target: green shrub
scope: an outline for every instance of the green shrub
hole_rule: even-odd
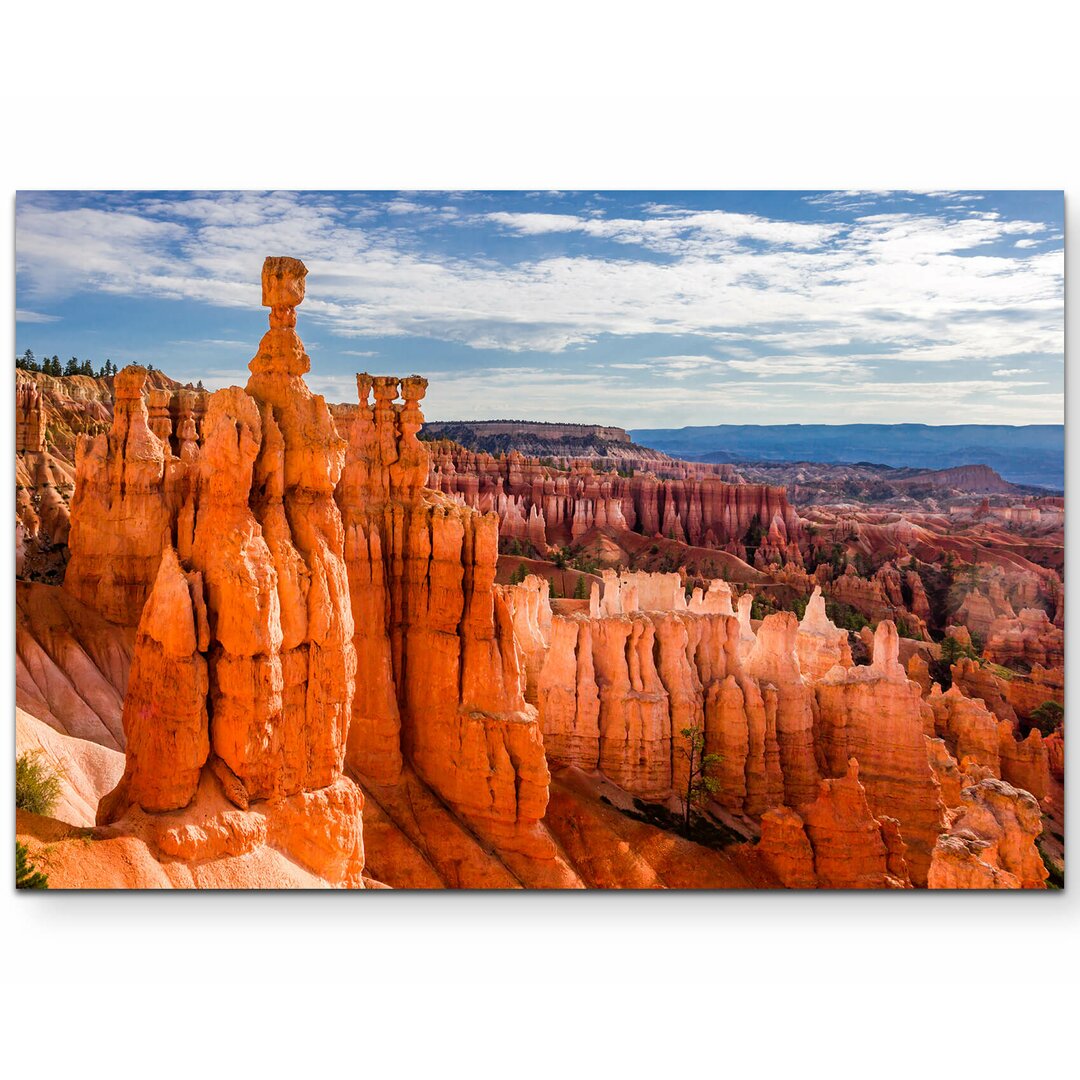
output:
[[[1047,700],[1034,709],[1030,715],[1030,725],[1039,730],[1044,736],[1052,733],[1062,727],[1064,716],[1064,709],[1062,705],[1052,700]]]
[[[46,816],[50,814],[61,794],[61,779],[42,758],[42,751],[26,751],[16,759],[16,807],[27,812]]]
[[[838,627],[858,634],[862,628],[870,625],[869,620],[859,611],[847,604],[833,600],[826,600],[826,609],[829,619]]]
[[[754,595],[751,605],[751,619],[756,620],[762,620],[777,611],[773,597],[761,593]]]
[[[979,662],[979,656],[973,647],[965,645],[953,635],[946,635],[941,642],[939,659],[930,661],[929,668],[931,678],[940,684],[943,690],[949,690],[952,685],[951,667],[962,659],[967,658]]]
[[[1048,874],[1046,885],[1047,889],[1064,889],[1064,869],[1050,856],[1041,843],[1037,842],[1036,846]]]
[[[28,849],[16,840],[16,888],[45,889],[49,888],[47,875],[40,871],[30,862]]]

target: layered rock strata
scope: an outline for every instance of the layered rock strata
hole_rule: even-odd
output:
[[[720,548],[745,559],[749,537],[756,536],[750,556],[763,566],[774,560],[802,563],[798,544],[804,533],[783,488],[759,484],[732,484],[713,476],[692,473],[677,479],[661,479],[650,473],[629,476],[596,470],[592,462],[573,462],[565,470],[515,452],[499,457],[466,451],[449,443],[434,444],[429,485],[481,511],[498,513],[501,536],[530,541],[539,546],[575,543],[592,529],[607,527],[681,541],[697,546]]]
[[[71,553],[64,581],[68,591],[109,620],[127,626],[136,626],[155,577],[163,549],[175,542],[174,528],[179,510],[190,492],[187,470],[151,430],[147,408],[142,393],[147,371],[138,366],[125,368],[115,376],[115,405],[112,426],[107,434],[79,435],[76,445],[76,479],[68,544]]]
[[[763,817],[759,850],[787,888],[902,888],[911,886],[906,859],[906,847],[895,819],[872,815],[864,786],[860,783],[858,763],[852,759],[846,772],[839,778],[822,780],[815,800],[804,807],[801,815],[786,807],[769,811]]]
[[[122,717],[127,750],[124,777],[99,806],[98,821],[150,832],[164,855],[191,861],[242,854],[264,844],[285,851],[332,883],[361,884],[360,791],[342,775],[355,675],[354,631],[344,555],[344,532],[333,492],[341,476],[345,451],[323,399],[309,392],[302,377],[311,364],[295,331],[295,306],[303,299],[305,268],[295,259],[268,259],[263,270],[263,301],[272,311],[245,390],[233,387],[211,394],[205,414],[202,446],[192,437],[193,409],[187,410],[174,454],[165,399],[152,399],[152,418],[140,393],[146,373],[129,367],[116,376],[117,402],[110,434],[80,441],[72,548],[65,588],[111,620],[138,627]],[[173,814],[172,824],[147,825],[146,814]],[[236,811],[213,809],[222,796]]]
[[[961,788],[984,774],[1026,784],[1040,797],[1047,789],[1047,754],[1037,738],[1018,741],[1011,728],[957,688],[944,695],[936,688],[927,702],[899,662],[899,638],[892,623],[884,620],[871,638],[872,663],[853,666],[846,634],[828,621],[819,592],[814,595],[801,626],[789,612],[768,616],[754,633],[745,593],[735,616],[726,583],[686,599],[676,576],[608,572],[586,610],[551,610],[546,583],[535,577],[504,589],[525,655],[528,699],[538,707],[547,755],[553,763],[605,776],[624,790],[653,801],[679,797],[686,779],[683,729],[695,726],[705,733],[705,752],[720,755],[712,771],[718,786],[713,798],[716,809],[760,821],[776,850],[769,866],[788,884],[850,886],[863,882],[926,885],[936,843],[947,827],[946,808],[958,805]],[[842,785],[831,802],[856,833],[879,838],[868,846],[871,870],[815,869],[814,814],[806,809],[822,798],[822,780]],[[854,771],[867,812],[858,814],[841,781]]]
[[[349,745],[349,762],[359,773],[379,784],[396,784],[407,762],[437,793],[486,834],[530,854],[551,858],[554,850],[537,824],[545,813],[549,775],[535,709],[524,699],[525,675],[507,602],[494,583],[498,552],[498,520],[494,514],[481,514],[423,486],[428,473],[427,449],[416,437],[424,418],[419,407],[427,381],[359,375],[360,402],[350,425],[345,467],[336,494],[345,526],[345,549],[360,664]]]
[[[987,778],[965,788],[961,794],[961,805],[951,812],[948,831],[941,835],[934,849],[929,874],[929,888],[995,889],[1000,888],[1043,888],[1048,874],[1034,842],[1042,828],[1039,806],[1033,796],[999,779]]]

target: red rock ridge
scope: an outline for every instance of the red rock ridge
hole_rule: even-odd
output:
[[[720,548],[746,558],[744,539],[756,520],[763,534],[758,561],[760,565],[777,555],[801,563],[798,543],[802,535],[799,520],[783,488],[759,484],[732,484],[713,476],[690,472],[681,479],[660,479],[650,474],[627,476],[596,471],[589,462],[575,462],[563,470],[513,452],[501,458],[465,451],[451,444],[435,444],[428,483],[431,487],[462,499],[467,506],[499,514],[501,535],[551,545],[576,542],[593,528],[611,527],[653,536],[664,536],[698,546]]]

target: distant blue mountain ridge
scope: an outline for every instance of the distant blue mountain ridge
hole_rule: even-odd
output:
[[[678,429],[636,429],[629,432],[634,442],[687,460],[709,462],[768,461],[809,461],[825,463],[871,463],[895,467],[938,469],[977,464],[988,465],[1011,483],[1040,486],[1056,491],[1064,490],[1064,425],[972,425],[872,424],[826,425],[789,424],[785,425],[723,425],[686,427]]]

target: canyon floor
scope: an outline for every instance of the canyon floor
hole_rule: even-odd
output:
[[[16,754],[58,780],[50,805],[17,810],[16,836],[51,888],[1057,888],[1064,882],[1064,497],[1009,483],[979,461],[942,469],[780,462],[690,462],[637,444],[618,428],[497,422],[424,428],[425,379],[358,375],[356,403],[327,403],[304,383],[311,362],[295,329],[307,273],[296,259],[268,259],[262,277],[269,322],[245,385],[209,392],[133,366],[106,378],[16,371]]]

